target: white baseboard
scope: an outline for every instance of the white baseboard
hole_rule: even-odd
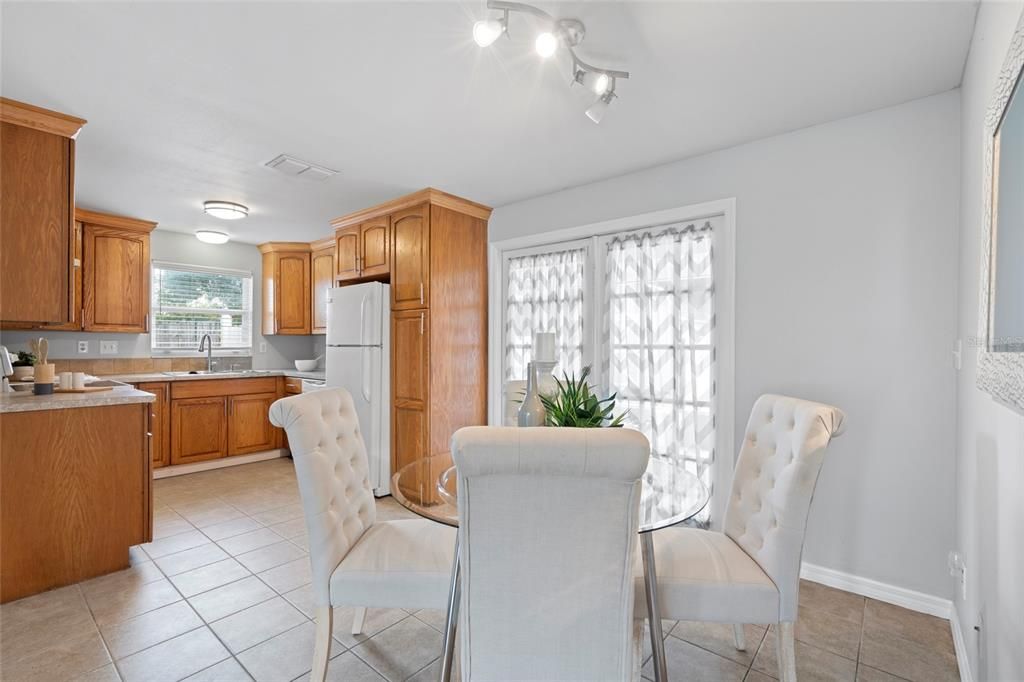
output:
[[[953,607],[950,619],[954,646],[961,682],[973,682],[974,679],[967,654],[966,643],[964,638],[958,611]]]
[[[153,478],[158,479],[183,475],[209,470],[269,460],[287,456],[290,452],[286,449],[281,448],[263,452],[234,456],[190,464],[182,464],[154,469]]]
[[[807,580],[875,599],[916,611],[950,620],[953,610],[951,600],[904,588],[804,562],[801,568],[801,577]]]

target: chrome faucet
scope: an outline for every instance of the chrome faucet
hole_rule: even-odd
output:
[[[209,334],[204,334],[199,345],[198,352],[203,352],[205,348],[207,355],[207,372],[212,372],[212,342]]]

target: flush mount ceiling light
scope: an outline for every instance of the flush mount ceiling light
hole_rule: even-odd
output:
[[[223,232],[208,230],[200,230],[195,233],[196,238],[204,243],[215,244],[222,244],[229,241],[229,235]]]
[[[594,123],[599,123],[612,99],[616,97],[615,88],[617,79],[629,79],[629,72],[596,67],[587,63],[578,57],[574,48],[582,42],[585,34],[585,26],[580,20],[569,18],[555,18],[543,10],[526,4],[501,0],[488,0],[486,8],[502,12],[502,17],[481,20],[474,23],[473,34],[475,42],[482,47],[490,46],[503,34],[508,35],[509,12],[520,12],[532,15],[540,19],[546,28],[536,36],[534,47],[539,57],[546,59],[556,54],[563,47],[572,59],[572,84],[581,84],[593,91],[599,97],[585,113]]]
[[[203,206],[206,214],[222,219],[229,220],[234,220],[243,218],[248,215],[248,207],[237,203],[226,201],[205,201]]]

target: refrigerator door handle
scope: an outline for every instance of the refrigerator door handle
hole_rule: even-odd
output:
[[[363,347],[362,352],[363,356],[361,366],[361,392],[363,397],[367,403],[372,403],[370,391],[368,368],[372,361],[371,347]]]
[[[360,345],[366,345],[365,340],[366,326],[365,315],[366,309],[367,297],[364,293],[360,303],[360,318],[359,322],[360,326]]]

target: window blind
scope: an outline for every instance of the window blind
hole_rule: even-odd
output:
[[[209,333],[214,350],[252,352],[252,273],[177,264],[154,262],[152,270],[152,309],[151,350],[166,353],[196,351],[203,336]]]

